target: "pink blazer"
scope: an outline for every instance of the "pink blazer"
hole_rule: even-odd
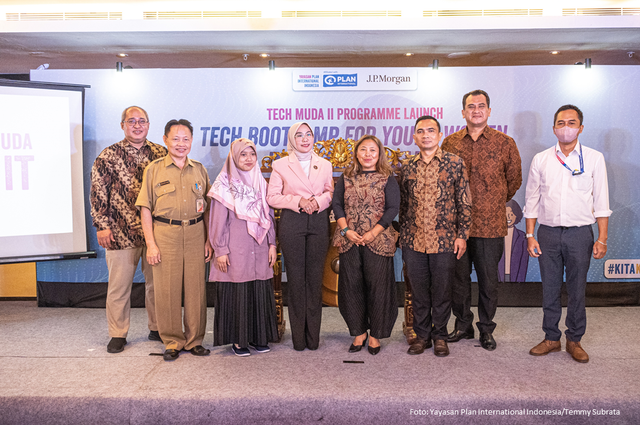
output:
[[[296,156],[293,154],[277,160],[272,165],[273,170],[269,181],[266,199],[271,207],[279,209],[289,209],[299,213],[299,202],[302,197],[307,199],[313,196],[318,203],[321,212],[331,205],[333,190],[333,170],[331,162],[312,154],[309,177],[305,174]]]

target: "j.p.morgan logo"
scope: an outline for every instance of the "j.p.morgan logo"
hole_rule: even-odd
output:
[[[397,85],[401,83],[411,83],[411,76],[400,76],[378,75],[371,75],[371,73],[366,81],[368,83],[394,83]]]
[[[357,87],[357,74],[330,74],[323,76],[323,87]]]

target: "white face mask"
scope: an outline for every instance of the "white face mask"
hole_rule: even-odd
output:
[[[574,141],[577,137],[580,130],[580,128],[573,128],[565,126],[561,128],[554,128],[554,132],[559,142],[564,143],[570,143]]]

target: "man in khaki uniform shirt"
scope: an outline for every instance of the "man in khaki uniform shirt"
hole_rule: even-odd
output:
[[[163,138],[169,152],[165,158],[154,161],[145,170],[142,186],[136,205],[141,209],[142,225],[147,245],[147,260],[153,267],[156,307],[159,332],[165,345],[164,360],[175,360],[183,349],[199,356],[209,355],[209,350],[202,347],[206,323],[205,262],[211,259],[213,252],[208,241],[204,218],[208,210],[205,194],[209,191],[210,185],[207,171],[202,164],[187,157],[191,147],[193,129],[188,120],[172,120],[167,123]],[[184,329],[183,333],[182,302],[184,292]]]

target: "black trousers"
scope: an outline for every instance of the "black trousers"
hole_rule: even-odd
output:
[[[454,253],[425,254],[409,249],[403,249],[402,253],[413,296],[414,330],[419,337],[425,340],[447,339],[447,325],[451,312],[451,305],[452,283],[455,271],[456,258]]]
[[[329,247],[329,219],[328,210],[313,214],[297,213],[283,208],[281,215],[279,227],[279,240],[285,264],[287,274],[288,296],[288,312],[294,349],[299,350],[318,348],[322,311],[322,284],[325,258]]]
[[[368,247],[354,245],[346,252],[339,255],[340,262],[339,269],[338,292],[338,300],[339,310],[347,325],[352,336],[358,336],[370,329],[371,336],[378,339],[390,336],[398,314],[393,257],[386,257],[375,254]]]
[[[452,311],[456,318],[455,325],[455,330],[467,331],[472,330],[474,316],[471,310],[471,281],[472,263],[475,268],[477,276],[479,289],[478,306],[478,312],[479,320],[476,324],[481,333],[492,333],[497,325],[493,321],[497,309],[498,297],[498,284],[499,280],[498,265],[504,250],[504,238],[484,238],[470,237],[467,242],[467,249],[463,256],[457,261],[453,289]]]

